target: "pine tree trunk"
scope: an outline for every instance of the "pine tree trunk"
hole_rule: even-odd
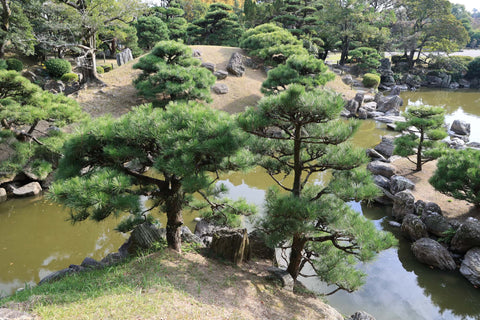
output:
[[[424,130],[422,129],[420,129],[420,140],[419,145],[417,151],[416,171],[421,171],[422,169],[422,153],[424,138]]]
[[[302,252],[305,246],[306,242],[305,238],[301,235],[300,234],[296,234],[293,238],[291,250],[290,254],[290,258],[287,270],[291,276],[295,279],[297,278],[300,272],[300,267],[302,260],[303,257]]]
[[[176,251],[181,252],[181,227],[183,224],[183,219],[181,210],[183,202],[183,194],[181,190],[181,185],[180,181],[174,178],[171,178],[171,183],[169,195],[167,197],[165,203],[167,218],[166,234],[168,247]]]
[[[349,43],[350,41],[348,37],[345,37],[342,42],[342,48],[340,61],[340,65],[344,65],[346,62],[348,55],[349,47]]]

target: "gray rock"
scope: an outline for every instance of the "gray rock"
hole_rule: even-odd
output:
[[[354,81],[351,75],[344,75],[346,76],[342,77],[342,81],[346,84],[348,85],[352,85]]]
[[[364,102],[363,106],[362,107],[368,112],[375,112],[377,108],[377,103],[375,101],[371,101],[369,102]]]
[[[480,247],[480,223],[477,219],[469,218],[461,225],[457,231],[452,239],[451,246],[451,250],[459,252],[466,252],[470,249],[474,247]]]
[[[268,272],[272,274],[275,278],[281,281],[282,285],[282,287],[288,291],[293,291],[294,285],[294,280],[292,276],[285,270],[275,267],[272,266],[267,268]]]
[[[230,59],[227,66],[227,71],[232,74],[238,77],[242,77],[245,72],[245,67],[243,64],[243,57],[240,53],[236,52],[234,52],[230,58]]]
[[[378,197],[373,200],[378,203],[383,205],[387,205],[391,206],[393,203],[394,199],[394,195],[391,194],[388,189],[380,187],[379,187],[383,194],[383,196]]]
[[[362,92],[357,92],[354,98],[354,100],[358,102],[359,106],[360,107],[361,107],[363,103],[364,97],[365,94]]]
[[[154,243],[164,240],[162,232],[151,223],[145,222],[135,227],[131,233],[130,237],[128,241],[129,245],[127,250],[129,254],[135,254],[139,251],[143,250],[147,250],[153,247]]]
[[[392,115],[396,115],[398,116],[400,112],[400,108],[403,104],[403,99],[401,98],[397,95],[393,96],[389,96],[382,99],[378,105],[377,109],[378,111],[388,113]]]
[[[227,85],[222,83],[218,83],[214,85],[210,88],[217,94],[224,94],[228,93],[229,90]]]
[[[380,153],[373,149],[367,149],[366,151],[366,155],[373,160],[379,160],[385,162],[386,160],[386,158],[381,154]]]
[[[378,186],[388,190],[390,189],[390,180],[387,178],[381,175],[374,175],[373,177],[374,183]]]
[[[460,87],[459,83],[455,82],[451,82],[448,87],[450,89],[458,89]]]
[[[432,239],[426,238],[422,238],[413,243],[411,247],[412,251],[416,258],[420,262],[437,268],[443,270],[453,270],[457,267],[449,251],[436,241]]]
[[[354,99],[350,99],[346,104],[344,108],[349,111],[350,115],[351,115],[355,116],[359,107],[359,102]]]
[[[70,267],[52,273],[41,279],[38,285],[41,285],[45,283],[49,283],[54,282],[66,276],[66,275],[76,272],[71,268]]]
[[[464,79],[460,79],[458,82],[460,87],[465,88],[470,88],[470,82]]]
[[[401,228],[401,224],[399,222],[395,221],[388,221],[388,224],[393,227],[400,228]]]
[[[22,71],[22,76],[26,78],[32,82],[35,83],[33,82],[37,81],[38,77],[34,72],[28,70],[23,72]]]
[[[432,213],[437,213],[441,215],[442,211],[438,204],[437,204],[433,202],[425,202],[422,200],[418,200],[415,204],[415,211],[417,215],[422,217],[423,220],[424,218]]]
[[[227,78],[228,74],[228,72],[223,70],[218,70],[214,72],[214,76],[219,80],[223,80]]]
[[[396,96],[400,95],[401,91],[402,91],[402,87],[398,86],[395,85],[391,90],[389,94],[389,96]]]
[[[7,199],[7,193],[5,189],[4,188],[0,188],[0,202],[6,201]]]
[[[389,163],[382,162],[377,160],[378,161],[374,161],[370,162],[367,166],[367,169],[375,175],[381,175],[385,177],[389,178],[394,175],[395,175],[397,170],[395,166]]]
[[[202,54],[200,53],[202,52],[196,49],[194,50],[193,51],[192,56],[195,57],[201,57]]]
[[[375,150],[387,158],[391,157],[393,155],[394,145],[394,137],[388,136],[382,136],[382,140],[378,145],[374,147],[374,151]]]
[[[450,130],[457,134],[462,135],[470,135],[470,124],[465,121],[461,120],[454,120],[451,126]]]
[[[405,190],[400,192],[395,195],[392,211],[393,217],[398,221],[402,221],[405,216],[409,214],[414,214],[415,210],[415,200],[413,194],[409,190]]]
[[[413,190],[415,186],[415,184],[410,180],[409,179],[402,176],[395,175],[390,178],[390,191],[394,194],[398,193],[398,192],[406,190]]]
[[[249,260],[249,242],[248,235],[246,229],[218,229],[215,230],[210,248],[210,251],[216,256],[222,258],[232,262],[237,265]]]
[[[44,90],[49,91],[53,93],[60,93],[64,91],[65,89],[65,85],[62,81],[58,80],[49,80],[44,84],[43,88]]]
[[[19,188],[13,190],[13,196],[18,198],[23,197],[28,197],[32,196],[39,195],[42,191],[41,185],[37,182],[32,182]]]
[[[214,225],[210,223],[205,220],[200,220],[202,221],[197,222],[194,232],[194,234],[201,238],[204,236],[212,235],[215,230],[218,229]]]
[[[423,238],[428,238],[428,234],[426,225],[425,225],[419,217],[412,214],[407,214],[404,218],[402,222],[401,228],[402,232],[405,232],[410,240],[414,241]]]
[[[438,213],[434,212],[432,212],[422,219],[427,227],[427,231],[432,234],[438,237],[442,237],[444,236],[444,232],[449,230],[451,227],[446,218]]]
[[[374,118],[381,117],[385,116],[385,113],[377,111],[372,111],[374,112],[367,112],[368,116],[368,118]]]
[[[351,317],[347,320],[376,320],[373,316],[364,311],[359,311],[350,316]]]
[[[405,122],[406,122],[406,119],[402,116],[385,115],[385,116],[374,117],[374,120],[377,121],[385,123]]]
[[[110,253],[99,262],[103,264],[104,265],[112,265],[120,262],[124,260],[125,258],[123,255],[118,252],[114,252],[116,253]]]
[[[250,233],[249,234],[250,252],[250,256],[253,258],[266,259],[273,260],[275,256],[275,249],[267,246],[264,235],[258,230],[255,230]]]
[[[203,245],[203,243],[201,239],[199,237],[192,233],[190,229],[186,226],[182,226],[181,229],[181,236],[182,242],[191,243],[195,243]]]
[[[466,254],[460,268],[460,273],[466,278],[475,286],[480,286],[480,247],[470,249]]]
[[[100,262],[90,257],[87,257],[82,261],[81,266],[85,268],[98,269],[104,267],[104,265]]]
[[[203,67],[207,69],[213,73],[215,72],[215,64],[214,64],[210,62],[203,62],[201,65],[201,67]]]
[[[466,148],[466,142],[462,139],[456,137],[452,137],[449,142],[448,140],[447,143],[449,147],[449,148],[457,150],[462,150]]]
[[[466,144],[467,146],[467,147],[475,149],[479,149],[480,151],[480,143],[478,142],[470,142]]]
[[[364,120],[368,118],[368,114],[366,110],[362,107],[361,107],[358,109],[358,113],[357,117],[360,119]]]
[[[116,54],[117,65],[120,66],[132,60],[133,60],[133,56],[131,50],[128,48],[127,48]]]
[[[373,102],[377,103],[375,101],[375,96],[370,94],[365,94],[363,100],[364,103],[369,103]],[[376,104],[374,105],[376,106]]]

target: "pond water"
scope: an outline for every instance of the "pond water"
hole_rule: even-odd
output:
[[[339,292],[325,299],[346,316],[358,310],[365,310],[379,319],[480,319],[480,289],[476,289],[457,272],[445,272],[431,269],[415,260],[409,249],[410,244],[401,237],[399,230],[391,227],[388,223],[389,209],[384,207],[366,207],[358,203],[352,203],[353,207],[375,223],[378,228],[390,231],[397,235],[400,240],[399,248],[392,248],[381,253],[374,262],[358,266],[368,274],[366,284],[354,294]],[[85,256],[90,256],[98,260],[110,252],[115,252],[126,238],[113,230],[118,221],[112,218],[101,223],[85,222],[73,226],[67,221],[68,211],[39,197],[25,200],[10,200],[0,204],[0,296],[10,294],[26,284],[34,284],[50,272],[64,268],[71,264],[80,264]],[[456,119],[468,120],[472,125],[472,141],[480,141],[480,91],[419,91],[402,93],[402,97],[411,104],[426,104],[444,106],[447,112],[447,123]],[[234,174],[223,177],[225,183],[230,189],[231,198],[245,197],[248,201],[262,206],[265,191],[272,183],[269,177],[259,168],[247,174]],[[386,134],[385,125],[368,120],[363,122],[359,131],[353,139],[355,144],[364,147],[372,147],[380,141],[382,135]],[[308,287],[319,292],[327,292],[322,283],[310,279],[304,281]],[[185,214],[185,222],[190,228],[194,228],[194,214]]]

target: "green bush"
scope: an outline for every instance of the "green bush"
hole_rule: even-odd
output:
[[[49,74],[53,77],[58,78],[62,76],[63,74],[71,72],[72,68],[70,62],[67,61],[67,60],[55,58],[56,59],[51,59],[46,61],[45,64],[46,69]]]
[[[476,57],[475,59],[471,61],[468,65],[467,77],[470,78],[475,78],[480,77],[480,57]]]
[[[103,67],[101,66],[96,66],[96,72],[99,74],[103,74],[105,71]]]
[[[107,72],[111,72],[109,71],[113,70],[113,65],[102,65],[101,67],[103,68],[105,73]]]
[[[6,60],[7,70],[12,70],[17,71],[19,72],[23,70],[23,63],[19,60],[14,58],[10,58]]]
[[[0,70],[8,69],[7,68],[7,64],[5,60],[1,59],[0,60]]]
[[[438,56],[438,55],[431,58],[428,64],[428,69],[435,71],[439,74],[440,73],[445,73],[451,75],[453,80],[457,81],[463,77],[466,73],[468,69],[468,64],[474,59],[470,57],[458,56]],[[429,74],[433,74],[430,71]]]
[[[61,81],[64,81],[62,82],[67,83],[79,81],[79,76],[75,73],[66,73],[61,76]]]
[[[366,73],[363,78],[363,81],[362,81],[365,87],[370,88],[377,88],[379,85],[381,80],[379,75],[371,73]]]
[[[363,73],[370,72],[370,73],[375,72],[377,68],[381,65],[380,61],[381,57],[375,49],[366,47],[362,47],[349,51],[350,58],[348,62],[356,64],[356,66],[362,74]]]

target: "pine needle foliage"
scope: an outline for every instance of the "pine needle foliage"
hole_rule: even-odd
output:
[[[283,191],[277,188],[269,190],[266,199],[266,215],[258,221],[259,229],[266,233],[269,245],[291,250],[287,270],[295,279],[302,274],[303,267],[308,263],[322,280],[348,291],[356,290],[363,282],[364,275],[355,269],[355,261],[367,261],[372,259],[378,251],[392,246],[395,242],[392,235],[376,230],[374,225],[352,209],[346,202],[370,199],[380,194],[370,175],[362,166],[367,160],[364,150],[355,147],[348,141],[358,128],[359,123],[355,121],[345,121],[338,119],[344,104],[341,97],[331,91],[316,89],[307,92],[302,85],[292,84],[284,91],[276,95],[263,98],[256,108],[250,108],[239,117],[240,127],[253,135],[249,141],[249,149],[258,156],[257,163],[262,166]],[[330,182],[323,185],[315,185],[309,182],[315,173],[328,171],[333,173]],[[292,183],[286,183],[288,177],[294,178]]]
[[[150,105],[140,106],[117,120],[107,117],[97,119],[66,142],[64,152],[65,156],[60,162],[55,182],[51,188],[50,198],[71,209],[71,220],[75,222],[87,219],[99,221],[111,216],[123,216],[124,220],[118,227],[119,231],[126,232],[143,222],[153,220],[152,211],[166,212],[167,218],[167,241],[170,247],[180,251],[180,228],[183,223],[182,209],[193,204],[192,193],[200,194],[206,205],[214,215],[242,214],[242,210],[226,210],[235,205],[230,202],[221,202],[220,197],[223,190],[215,187],[219,172],[238,169],[237,157],[241,157],[240,149],[244,140],[242,131],[237,127],[235,122],[228,114],[214,110],[194,102],[188,103],[171,103],[165,109],[154,108]],[[149,197],[154,204],[149,208],[144,208],[140,200],[140,196]]]
[[[402,114],[406,118],[406,122],[396,122],[397,130],[408,130],[413,126],[417,131],[406,134],[396,138],[394,142],[395,146],[394,153],[395,154],[405,157],[410,161],[416,165],[416,171],[421,171],[423,164],[438,158],[444,153],[446,146],[439,141],[443,139],[448,135],[444,127],[443,129],[445,111],[442,107],[422,106],[410,107]],[[416,153],[416,160],[412,160],[407,157]]]
[[[139,94],[152,101],[155,107],[164,107],[171,101],[188,101],[195,100],[211,102],[210,88],[215,82],[215,78],[210,71],[205,68],[200,67],[200,60],[192,57],[192,50],[187,46],[181,43],[173,41],[160,41],[147,56],[141,58],[139,62],[132,67],[143,70],[142,73],[134,82]]]

